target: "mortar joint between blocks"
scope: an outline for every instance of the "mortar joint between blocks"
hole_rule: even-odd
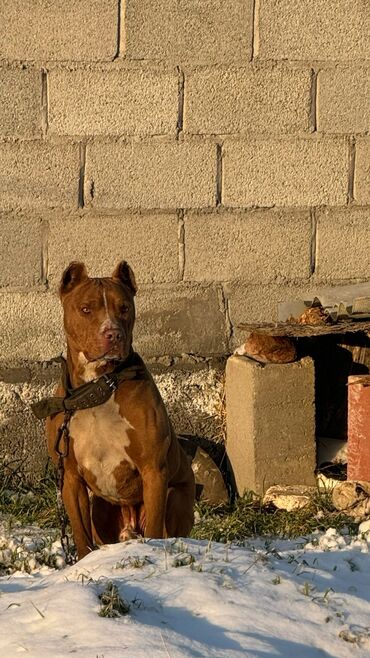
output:
[[[82,209],[85,207],[84,189],[85,183],[85,177],[86,155],[86,142],[80,142],[79,149],[79,173],[78,196],[78,207]]]
[[[252,13],[252,32],[251,55],[251,61],[257,58],[259,54],[259,24],[260,4],[260,0],[253,0]]]
[[[49,287],[48,283],[49,263],[48,244],[49,238],[49,222],[43,220],[41,230],[41,281],[47,288]]]
[[[222,198],[223,176],[223,159],[222,144],[217,143],[216,148],[216,193],[215,195],[216,207],[220,207],[222,204]]]
[[[356,156],[356,140],[353,134],[349,139],[349,161],[348,168],[349,166],[348,177],[348,184],[347,201],[347,205],[353,204],[354,200],[354,180],[355,176]]]
[[[118,11],[117,20],[117,46],[116,51],[113,58],[113,61],[120,57],[121,49],[121,22],[122,2],[125,2],[125,0],[118,0],[117,3],[117,13]]]
[[[181,67],[177,66],[178,80],[178,108],[176,130],[176,139],[178,140],[181,133],[182,133],[183,129],[184,105],[185,83],[185,75]]]
[[[311,223],[311,234],[310,257],[310,276],[313,276],[315,274],[317,263],[317,250],[318,244],[317,235],[318,225],[316,213],[316,209],[311,207],[310,211]]]
[[[185,214],[183,209],[177,209],[178,229],[178,248],[179,270],[179,280],[182,281],[184,280],[185,264],[185,229],[184,214]]]
[[[234,335],[234,330],[230,315],[229,300],[226,294],[222,285],[221,284],[220,290],[222,309],[225,319],[226,332],[226,336],[229,352],[230,350],[231,342]]]
[[[317,114],[318,116],[317,107],[317,91],[318,77],[319,71],[311,67],[311,75],[310,98],[310,126],[311,132],[317,132]]]
[[[48,92],[49,94],[48,85],[48,72],[46,68],[42,68],[41,71],[41,121],[42,135],[44,139],[47,134],[48,130],[49,112],[49,105]]]

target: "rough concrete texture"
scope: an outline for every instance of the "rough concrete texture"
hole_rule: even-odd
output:
[[[277,280],[288,280],[292,278],[308,278],[310,271],[311,234],[312,234],[311,220],[308,210],[299,212],[268,210],[264,211],[253,211],[234,214],[227,212],[202,215],[185,214],[185,279],[201,281],[223,281],[239,279],[256,283]],[[203,254],[207,254],[206,261]]]
[[[32,0],[30,7],[25,6],[24,0],[13,0],[9,2],[1,2],[0,38],[0,58],[11,60],[61,60],[94,61],[104,59],[112,60],[117,51],[118,9],[118,0],[80,0],[76,3],[69,0]]]
[[[49,132],[61,135],[150,135],[175,133],[176,128],[178,104],[178,76],[175,70],[171,72],[159,72],[140,70],[76,70],[72,71],[55,69],[49,73]]]
[[[330,281],[343,281],[349,278],[355,278],[370,279],[370,209],[353,208],[349,209],[323,209],[318,212],[316,273],[319,278],[326,279]]]
[[[226,319],[222,307],[221,290],[213,286],[199,286],[182,284],[177,286],[171,285],[165,285],[153,287],[140,288],[137,297],[137,305],[138,317],[134,332],[134,345],[145,357],[158,355],[190,353],[201,354],[225,354],[227,350],[227,336]]]
[[[43,474],[47,460],[47,452],[45,436],[44,423],[35,419],[30,409],[30,403],[52,394],[59,376],[59,368],[39,368],[31,372],[15,372],[14,381],[3,381],[0,372],[0,454],[6,463],[30,480],[36,480]],[[219,367],[205,364],[195,370],[177,369],[154,374],[154,378],[162,395],[176,432],[204,437],[218,442],[224,439],[223,414],[223,385],[222,372]]]
[[[134,332],[134,345],[145,357],[158,356],[169,354],[178,355],[185,353],[207,354],[224,354],[227,350],[227,333],[225,316],[222,306],[221,290],[216,287],[180,284],[176,285],[164,284],[160,286],[144,286],[139,289],[136,300],[137,314],[137,321]],[[50,359],[63,352],[64,346],[61,305],[56,294],[46,293],[32,293],[8,292],[0,295],[0,361],[15,365],[22,360],[37,361]]]
[[[216,145],[210,142],[198,141],[175,142],[152,140],[148,142],[135,143],[95,143],[87,148],[85,195],[86,200],[90,199],[93,206],[97,208],[181,208],[214,206],[216,194]]]
[[[23,360],[37,361],[50,359],[61,353],[63,346],[62,314],[59,301],[56,296],[50,293],[19,292],[9,293],[0,294],[0,360],[13,365]]]
[[[54,144],[41,141],[27,142],[2,142],[0,150],[0,208],[48,207],[58,206],[76,208],[78,203],[79,151],[78,144],[70,143],[62,143]]]
[[[354,198],[357,203],[370,204],[370,138],[358,138],[356,141],[356,157],[354,183]]]
[[[174,214],[138,214],[134,215],[104,216],[86,216],[61,219],[59,216],[49,220],[48,255],[49,260],[48,281],[53,288],[59,284],[62,272],[71,260],[82,260],[87,266],[91,276],[110,276],[118,262],[123,259],[127,260],[135,272],[137,283],[177,282],[179,278],[178,237],[178,217]]]
[[[280,67],[269,69],[251,66],[247,68],[231,69],[198,69],[186,75],[184,117],[184,131],[191,133],[203,134],[258,133],[291,133],[310,130],[310,100],[311,74],[308,69],[303,70]]]
[[[175,0],[127,0],[125,12],[125,56],[131,59],[140,59],[165,60],[179,64],[188,63],[197,64],[230,63],[249,60],[251,54],[253,15],[253,0],[189,0],[182,2]]]
[[[352,67],[344,69],[340,68],[319,71],[317,82],[317,130],[329,133],[364,133],[369,131],[370,125],[370,69],[366,67],[356,68]]]
[[[257,56],[264,59],[315,60],[332,60],[347,61],[366,59],[370,59],[370,20],[368,0],[319,0],[309,3],[305,0],[260,0],[258,4],[259,12],[259,24]]]
[[[223,149],[223,204],[234,207],[260,206],[341,205],[346,203],[348,184],[349,146],[345,138],[319,139],[276,139],[226,140]]]
[[[240,356],[233,356],[228,359],[226,370],[226,397],[227,451],[233,471],[237,488],[240,494],[247,490],[263,493],[273,484],[290,485],[300,484],[307,485],[315,485],[314,473],[316,459],[314,389],[314,363],[309,357],[295,363],[280,365],[261,365]]]
[[[204,437],[219,442],[224,441],[224,420],[223,403],[224,393],[223,370],[210,367],[192,371],[178,370],[165,372],[154,376],[156,382],[175,428],[178,433],[187,434]]]
[[[24,476],[30,482],[35,481],[44,474],[47,461],[47,454],[44,430],[44,423],[36,419],[30,409],[30,403],[53,393],[54,385],[50,384],[30,382],[20,383],[5,383],[0,381],[0,454],[3,461],[12,470],[16,471],[20,477]]]
[[[9,288],[31,286],[40,285],[42,273],[42,248],[43,232],[42,219],[35,217],[27,217],[5,213],[0,213],[0,242],[2,246],[2,256],[0,272],[0,288],[8,286]]]
[[[1,71],[0,82],[0,137],[19,137],[30,138],[39,136],[41,133],[41,71],[34,69],[30,69],[18,68],[16,69],[4,68]]]

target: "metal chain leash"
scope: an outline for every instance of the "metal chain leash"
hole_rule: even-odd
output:
[[[68,519],[64,505],[62,495],[64,479],[64,459],[68,456],[69,450],[70,433],[69,432],[69,423],[73,412],[69,411],[65,411],[63,422],[58,430],[54,448],[58,455],[57,474],[57,507],[61,530],[61,543],[65,556],[65,561],[67,565],[71,565],[76,561],[71,550],[69,538],[66,531],[68,522]],[[61,448],[61,443],[63,439],[63,448]]]

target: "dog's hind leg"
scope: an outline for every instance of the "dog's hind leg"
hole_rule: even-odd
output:
[[[119,537],[121,525],[121,506],[112,504],[105,500],[93,494],[92,501],[91,510],[92,528],[94,540],[98,545],[115,543],[119,541]]]
[[[185,481],[169,488],[167,497],[166,518],[166,533],[167,537],[186,537],[189,535],[194,523],[194,483],[190,477],[189,479]]]

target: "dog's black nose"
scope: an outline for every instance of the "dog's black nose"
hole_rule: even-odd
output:
[[[106,329],[103,333],[105,339],[113,343],[119,341],[122,337],[122,335],[119,329],[115,329],[111,328],[110,329]]]

